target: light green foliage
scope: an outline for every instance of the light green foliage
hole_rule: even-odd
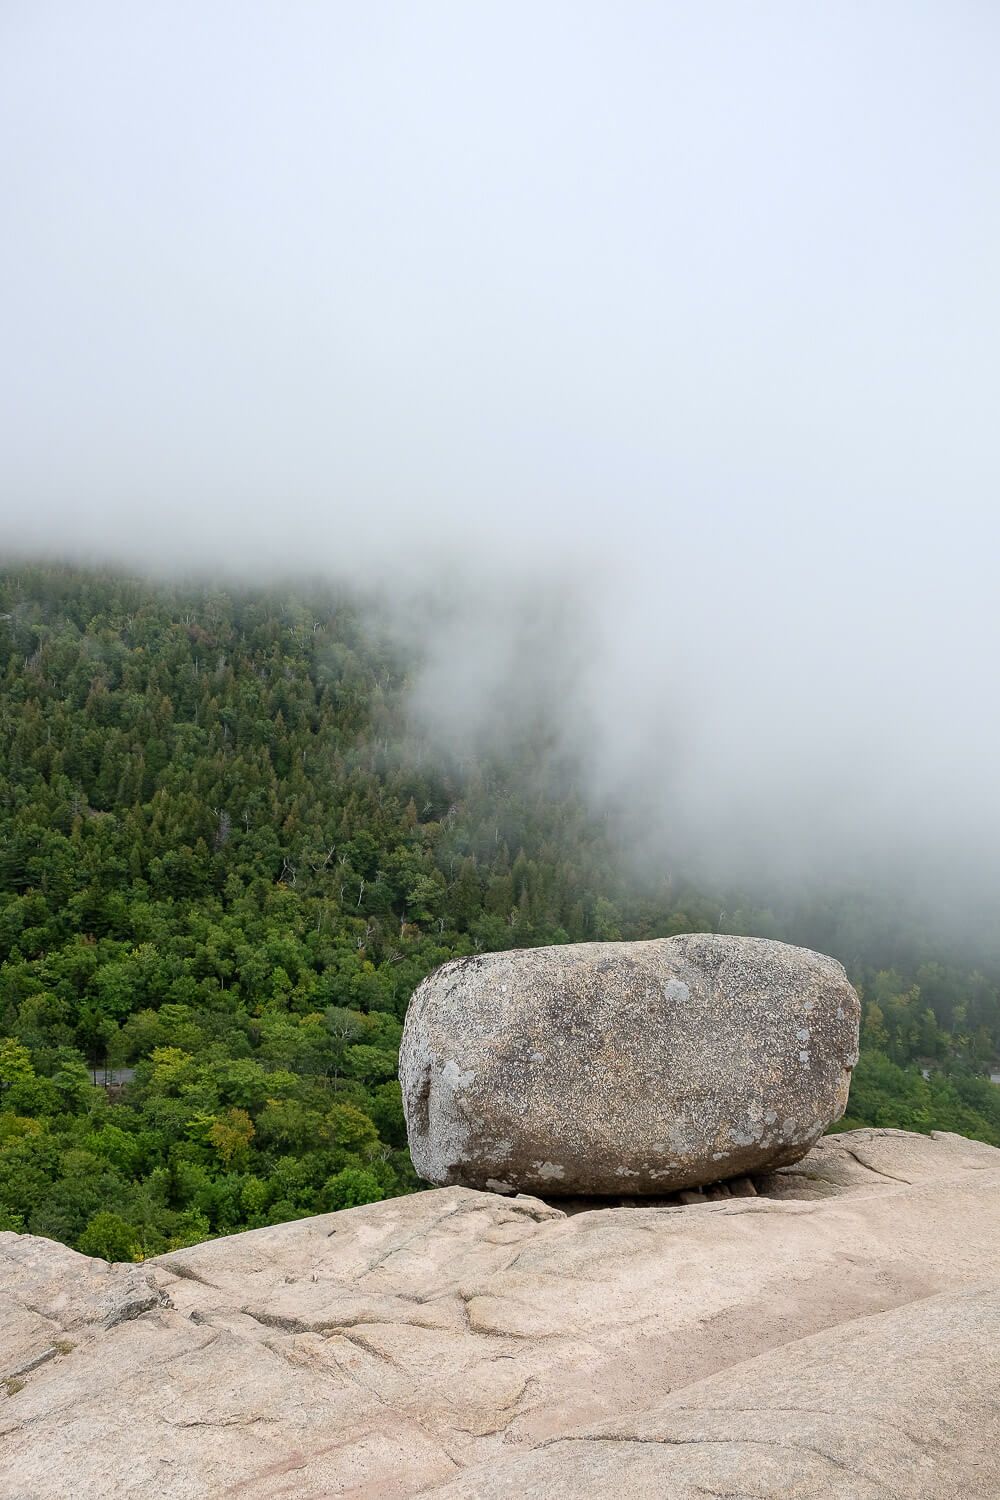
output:
[[[135,1227],[115,1212],[98,1211],[89,1221],[78,1239],[78,1247],[82,1253],[102,1258],[109,1261],[129,1261],[141,1258],[141,1244],[140,1237]]]
[[[382,1199],[384,1194],[377,1179],[371,1172],[349,1166],[331,1177],[325,1184],[321,1194],[324,1211],[333,1211],[362,1205]]]
[[[108,574],[39,567],[0,571],[0,1227],[46,1234],[108,1259],[139,1258],[215,1235],[414,1190],[396,1071],[402,1016],[415,985],[443,960],[481,950],[580,940],[641,938],[717,927],[797,940],[847,958],[865,993],[864,1057],[850,1105],[853,1120],[1000,1137],[999,1092],[975,1075],[1000,1049],[996,963],[977,972],[929,946],[925,932],[898,932],[874,898],[802,899],[795,908],[756,910],[729,892],[703,894],[671,878],[632,887],[605,821],[589,818],[542,729],[527,732],[512,761],[467,757],[459,767],[411,737],[404,708],[408,663],[338,596],[174,590]],[[94,1087],[84,1059],[135,1072],[123,1088]],[[914,1058],[941,1071],[924,1081]]]

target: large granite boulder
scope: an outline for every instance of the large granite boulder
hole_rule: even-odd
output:
[[[763,939],[697,934],[643,942],[579,944],[481,955],[447,963],[422,983],[411,999],[399,1058],[411,1156],[418,1173],[432,1183],[547,1196],[654,1196],[796,1161],[844,1112],[858,1043],[859,1001],[839,962],[810,951]]]
[[[700,1197],[695,1206],[609,1208],[568,1215],[539,1201],[449,1187],[211,1241],[133,1266],[97,1262],[45,1239],[0,1232],[0,1496],[10,1500],[96,1500],[399,1500],[702,1499],[716,1495],[835,1500],[995,1500],[1000,1491],[1000,1150],[954,1136],[863,1130],[823,1138],[802,1163],[756,1180],[759,1196]]]

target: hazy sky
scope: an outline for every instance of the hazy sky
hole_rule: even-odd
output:
[[[1000,11],[990,0],[742,3],[265,3],[6,3],[0,9],[0,309],[0,544],[239,572],[306,567],[409,591],[459,579],[458,632],[434,631],[422,697],[446,728],[489,718],[511,670],[542,686],[587,754],[598,795],[627,788],[671,825],[755,856],[782,842],[822,855],[843,839],[879,851],[919,828],[947,848],[1000,842],[997,567],[1000,488]],[[572,592],[570,635],[551,654],[533,613]]]

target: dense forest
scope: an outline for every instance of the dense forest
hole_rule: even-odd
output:
[[[484,949],[708,930],[761,933],[824,948],[844,960],[864,999],[862,1056],[844,1123],[953,1129],[1000,1144],[1000,1092],[985,1075],[1000,1051],[1000,976],[987,961],[975,967],[859,892],[809,892],[757,907],[733,892],[696,890],[666,868],[654,879],[630,876],[619,833],[588,808],[536,723],[514,751],[449,759],[408,722],[408,682],[417,660],[378,624],[378,615],[321,586],[286,591],[155,584],[113,573],[49,566],[10,566],[0,573],[0,1229],[29,1230],[111,1259],[136,1259],[213,1236],[417,1189],[408,1158],[396,1067],[402,1018],[415,984],[444,959]]]

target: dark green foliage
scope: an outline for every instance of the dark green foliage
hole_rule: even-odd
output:
[[[1000,1146],[1000,1090],[988,1080],[957,1067],[947,1073],[901,1067],[878,1050],[864,1050],[854,1076],[848,1114],[835,1128],[840,1130],[869,1125],[928,1132],[932,1130],[952,1131]]]
[[[234,1230],[367,1202],[418,1187],[407,1156],[396,1064],[402,1017],[415,984],[444,959],[482,949],[711,929],[728,906],[727,928],[824,945],[847,959],[866,992],[866,1053],[850,1108],[855,1121],[958,1130],[1000,1140],[999,1093],[975,1074],[1000,1050],[1000,1007],[995,980],[920,955],[906,968],[906,943],[887,942],[869,911],[759,911],[664,879],[655,888],[630,886],[607,823],[587,817],[537,725],[512,758],[448,762],[407,730],[406,663],[341,596],[159,587],[122,576],[51,567],[0,572],[0,1227],[43,1233],[104,1257],[137,1258]],[[86,1062],[98,1063],[98,1080],[126,1069],[126,1082],[94,1087]],[[942,1072],[928,1080],[905,1064],[916,1058]]]

